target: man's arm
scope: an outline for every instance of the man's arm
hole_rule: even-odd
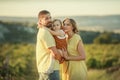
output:
[[[48,30],[45,30],[45,32],[43,36],[43,41],[45,45],[46,48],[50,50],[52,55],[54,55],[52,56],[56,58],[55,59],[59,60],[60,64],[62,59],[61,56],[57,50],[55,43],[55,41],[53,37]]]
[[[55,46],[51,47],[49,47],[49,51],[50,50],[52,55],[54,55],[52,56],[56,58],[55,59],[59,60],[60,63],[64,62],[63,61],[62,57],[59,52]]]

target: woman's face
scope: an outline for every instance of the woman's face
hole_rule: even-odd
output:
[[[67,32],[69,32],[73,30],[72,23],[71,25],[70,20],[65,20],[63,23],[63,30]]]

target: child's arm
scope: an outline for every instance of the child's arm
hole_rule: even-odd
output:
[[[42,28],[42,27],[41,23],[37,22],[37,28]]]
[[[49,32],[53,35],[60,36],[65,35],[65,33],[61,31],[55,32],[57,31],[50,30],[52,29],[47,28]]]

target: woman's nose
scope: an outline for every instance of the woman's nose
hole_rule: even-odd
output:
[[[64,25],[63,28],[64,30]]]
[[[62,26],[65,28],[66,26],[67,25]]]

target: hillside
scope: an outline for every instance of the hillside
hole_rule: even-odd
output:
[[[24,42],[31,43],[35,42],[36,38],[36,36],[37,30],[35,26],[37,26],[33,24],[31,25],[27,23],[21,23],[7,22],[0,22],[0,43],[7,43],[5,42],[9,43],[7,42],[13,43],[17,43]]]
[[[23,42],[30,43],[35,43],[36,41],[37,29],[36,27],[37,25],[33,23],[23,22],[25,23],[21,22],[6,22],[0,21],[0,43],[7,43],[5,42],[9,43],[7,42],[14,43],[19,43]],[[112,40],[112,42],[119,43],[120,43],[120,35],[119,33],[109,32],[101,32],[89,31],[85,31],[81,30],[80,32],[80,36],[82,37],[84,43],[93,43],[96,38],[98,38],[98,40],[105,37],[109,34],[110,34],[110,40]]]
[[[80,30],[84,30],[87,31],[85,30],[90,31],[98,31],[102,32],[105,31],[109,31],[113,32],[120,33],[120,15],[109,15],[107,16],[66,16],[54,17],[52,18],[57,18],[62,20],[62,22],[65,18],[69,17],[67,18],[72,18],[76,21],[78,25]],[[1,16],[0,19],[0,21],[15,22],[20,22],[25,23],[23,22],[28,22],[36,24],[37,22],[37,17],[7,17]]]

